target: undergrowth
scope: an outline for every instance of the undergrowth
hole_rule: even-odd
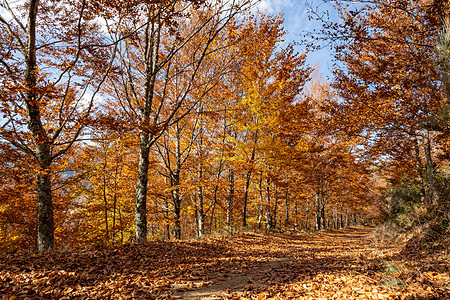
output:
[[[404,253],[410,252],[424,253],[434,250],[448,249],[450,245],[450,176],[446,175],[439,178],[439,182],[437,199],[431,204],[427,200],[423,190],[416,185],[412,184],[404,184],[388,189],[385,194],[385,200],[388,213],[388,217],[385,223],[377,228],[373,233],[373,237],[378,240],[386,242],[404,243]]]

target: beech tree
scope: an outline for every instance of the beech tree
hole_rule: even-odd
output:
[[[281,26],[283,19],[279,16],[267,16],[261,15],[250,19],[242,31],[243,39],[239,49],[240,60],[239,73],[237,78],[243,96],[240,102],[245,111],[238,121],[243,138],[239,146],[246,170],[242,209],[242,227],[247,227],[247,205],[252,175],[255,169],[258,152],[264,144],[272,142],[270,131],[275,129],[280,116],[288,110],[301,92],[310,72],[309,68],[304,67],[305,56],[296,52],[291,44],[279,49],[279,45],[285,33]]]
[[[54,248],[54,230],[52,188],[52,164],[66,154],[83,133],[84,122],[94,107],[94,100],[112,64],[114,42],[105,38],[97,17],[101,15],[101,8],[96,1],[75,1],[68,3],[57,1],[39,1],[35,0],[16,2],[4,0],[0,5],[2,12],[0,19],[0,34],[2,38],[0,43],[1,105],[1,121],[0,136],[3,141],[7,141],[16,149],[33,158],[35,166],[33,171],[36,179],[37,215],[37,230],[36,247],[37,251],[46,251]]]
[[[206,57],[215,51],[212,46],[218,35],[233,18],[250,4],[250,1],[235,1],[213,2],[193,0],[194,1],[171,1],[167,3],[143,3],[139,5],[140,17],[134,15],[123,30],[137,32],[120,45],[118,62],[122,71],[111,80],[117,100],[131,124],[139,130],[140,152],[138,172],[138,179],[136,185],[136,242],[141,243],[147,240],[147,217],[146,210],[148,183],[149,157],[151,147],[162,135],[167,129],[189,113],[200,99],[188,101],[190,93],[193,89],[206,89],[214,80],[214,75],[206,82],[199,86],[194,84],[198,71]],[[182,49],[189,45],[192,50],[188,56],[180,55]],[[178,82],[178,90],[175,95],[171,95],[170,87],[175,86],[174,82]],[[183,81],[179,82],[180,77]]]
[[[334,72],[336,79],[334,85],[343,101],[335,106],[333,114],[341,120],[342,128],[350,134],[365,137],[367,149],[375,150],[370,154],[394,158],[407,155],[413,160],[416,145],[420,148],[418,158],[423,158],[424,163],[419,163],[420,159],[416,160],[418,169],[424,168],[423,183],[427,193],[426,198],[429,203],[435,202],[438,197],[435,165],[436,133],[445,130],[448,111],[448,97],[446,63],[444,35],[449,4],[445,1],[417,1],[413,3],[398,0],[392,1],[379,0],[375,1],[361,1],[360,6],[348,6],[341,2],[340,11],[342,24],[326,24],[327,36],[335,41],[336,59],[345,66],[337,67]]]
[[[130,229],[132,225],[132,221],[130,217],[133,213],[133,205],[128,201],[134,191],[133,181],[136,177],[134,171],[136,167],[137,152],[135,148],[136,142],[127,134],[115,132],[98,126],[96,128],[97,132],[91,134],[89,143],[79,145],[70,158],[69,166],[74,178],[68,185],[68,190],[72,196],[72,200],[75,204],[70,214],[66,218],[64,230],[70,238],[66,243],[89,244],[102,244],[121,243],[130,240]]]

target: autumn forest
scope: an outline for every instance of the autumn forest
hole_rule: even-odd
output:
[[[326,234],[348,228],[372,228],[381,239],[405,237],[406,246],[448,242],[450,217],[450,141],[449,134],[450,86],[450,5],[446,1],[428,0],[410,1],[406,0],[330,1],[340,19],[335,20],[310,8],[310,18],[322,25],[311,32],[304,32],[295,43],[286,42],[283,14],[261,13],[253,0],[204,0],[62,1],[46,0],[0,1],[0,253],[41,254],[82,249],[140,246],[150,243],[175,243],[179,240],[207,239],[251,233],[262,239],[267,235]],[[322,47],[329,47],[334,56],[332,76],[323,76],[319,67],[305,63],[307,56]]]

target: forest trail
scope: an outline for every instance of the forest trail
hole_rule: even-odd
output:
[[[208,239],[176,242],[151,242],[145,245],[127,245],[97,250],[85,250],[32,255],[0,255],[0,294],[5,299],[56,299],[254,299],[450,299],[450,277],[449,248],[428,253],[423,257],[402,252],[400,245],[380,244],[372,236],[373,227],[353,227],[346,229],[307,234],[268,234],[242,233]]]
[[[345,269],[353,268],[357,265],[349,265],[350,262],[355,262],[353,258],[359,255],[368,248],[367,241],[372,229],[360,227],[334,232],[326,232],[300,236],[294,236],[272,235],[268,236],[250,235],[241,237],[242,241],[239,241],[246,249],[248,259],[240,265],[236,265],[234,269],[229,269],[212,275],[212,284],[183,292],[183,288],[179,289],[180,293],[174,293],[182,299],[215,299],[240,297],[244,298],[250,294],[261,293],[276,286],[282,286],[293,281],[301,275],[323,274]],[[302,283],[301,288],[305,289],[305,296],[307,292]],[[266,295],[260,298],[270,296]]]

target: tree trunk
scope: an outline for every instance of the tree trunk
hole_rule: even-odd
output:
[[[36,23],[39,1],[35,0],[30,0],[28,8],[28,20],[26,42],[25,69],[25,89],[24,93],[28,119],[27,125],[36,146],[34,153],[37,158],[39,165],[39,170],[36,176],[37,202],[37,234],[36,247],[38,252],[53,250],[54,246],[54,233],[53,204],[51,190],[51,172],[50,167],[52,160],[49,139],[41,121],[41,113],[39,109],[38,96],[36,92],[37,83],[36,48]]]
[[[103,186],[102,191],[103,195],[104,207],[104,212],[105,232],[105,242],[108,243],[109,241],[109,235],[108,216],[108,202],[106,189],[107,183],[106,174],[107,160],[106,145],[104,149],[105,151],[104,157],[103,172]]]
[[[178,187],[180,183],[180,178],[181,170],[182,169],[178,168],[171,175],[171,185],[170,183],[171,188],[176,187],[171,193],[174,210],[173,209],[174,219],[174,235],[177,240],[181,239],[181,208],[182,196]]]
[[[285,221],[285,226],[287,227],[291,227],[289,219],[289,192],[290,194],[289,188],[286,188],[285,201],[285,214],[286,212]]]
[[[50,175],[47,171],[43,171],[38,174],[36,179],[37,187],[37,205],[38,209],[37,216],[38,221],[37,234],[37,251],[41,252],[46,251],[53,250],[54,246],[54,231],[53,210],[51,190],[51,180]]]
[[[136,243],[143,243],[147,241],[147,216],[146,212],[147,188],[148,179],[149,161],[149,154],[150,150],[149,143],[149,138],[148,134],[142,133],[140,136],[140,152],[139,159],[138,176],[138,180],[136,186],[136,193],[135,216],[135,223]]]
[[[124,234],[124,227],[122,223],[122,217],[121,213],[120,206],[118,208],[118,212],[120,231],[120,243],[123,244]]]
[[[247,207],[248,195],[250,183],[251,175],[251,171],[248,171],[246,175],[246,180],[245,184],[243,201],[242,220],[242,227],[245,228],[247,227]]]
[[[278,192],[278,188],[279,187],[275,186],[274,197],[275,195],[275,200],[273,212],[272,216],[272,229],[276,229],[277,225],[277,221],[278,199],[279,197]]]
[[[234,175],[234,171],[231,167],[229,170],[228,178],[229,182],[229,186],[228,190],[226,208],[226,222],[228,231],[231,231],[232,219],[232,211],[234,195],[234,186],[235,182]]]
[[[321,227],[322,223],[321,216],[321,208],[319,196],[316,193],[316,207],[315,211],[316,223],[315,228],[316,230],[320,230],[322,229]]]
[[[246,179],[244,191],[243,205],[242,216],[242,226],[243,228],[247,228],[247,206],[249,189],[250,185],[251,175],[251,171],[249,170],[246,175]],[[255,159],[256,153],[256,147],[258,139],[258,131],[256,131],[253,143],[252,153],[251,154],[250,163],[253,165]]]
[[[112,242],[115,242],[117,233],[116,224],[116,212],[117,208],[118,190],[119,170],[119,163],[122,164],[123,162],[123,158],[121,153],[120,158],[120,160],[118,155],[116,158],[116,166],[114,176],[114,189],[113,206],[113,210],[112,231],[112,236],[111,238]]]
[[[215,219],[215,211],[217,200],[217,194],[215,194],[213,200],[212,206],[211,209],[211,213],[209,225],[209,231],[208,229],[210,236],[212,232],[212,231],[217,229],[217,222]]]
[[[257,219],[258,225],[258,230],[261,230],[262,224],[263,215],[264,211],[264,200],[262,188],[262,172],[258,183],[259,189],[259,195],[260,199],[259,201],[260,205],[259,210],[258,221]]]
[[[265,216],[266,222],[266,231],[269,231],[273,229],[272,225],[273,219],[272,209],[271,206],[270,187],[270,180],[268,177],[266,180],[266,206],[267,208]]]
[[[297,230],[298,226],[298,216],[297,218],[298,210],[298,203],[296,198],[294,198],[294,230]]]
[[[423,165],[420,156],[420,149],[418,140],[415,137],[414,142],[414,154],[417,166],[417,174],[418,180],[421,184],[420,183],[421,202],[425,201],[426,197],[426,190],[424,182]]]
[[[332,229],[337,229],[338,226],[337,221],[337,215],[335,207],[333,207],[332,212],[332,217],[331,224],[330,224]]]
[[[178,200],[174,201],[174,235],[177,240],[181,239],[181,202],[178,198]],[[177,193],[178,195],[178,191],[176,191]]]
[[[323,227],[321,228],[325,229],[327,228],[326,223],[327,220],[325,216],[325,205],[322,204],[321,209],[321,214],[322,218],[321,216],[323,223]]]
[[[310,206],[310,202],[308,196],[306,199],[306,204],[305,221],[305,230],[309,230],[309,218]]]
[[[434,204],[438,197],[438,193],[436,183],[434,171],[434,165],[432,156],[431,151],[431,143],[429,135],[429,132],[427,132],[428,136],[426,138],[426,142],[424,143],[425,161],[427,173],[427,177],[429,189],[429,197],[428,201],[430,204]]]
[[[198,203],[197,207],[198,215],[198,237],[203,237],[205,233],[204,224],[205,217],[204,208],[204,199],[203,190],[202,186],[199,186],[198,189]]]

